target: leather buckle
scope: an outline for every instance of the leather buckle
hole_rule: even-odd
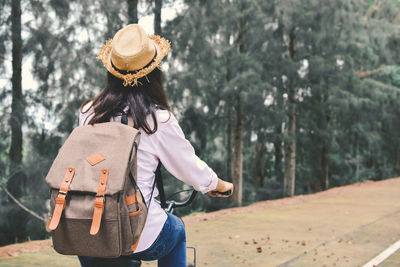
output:
[[[63,204],[63,206],[66,202],[66,200],[62,198],[57,198],[56,200],[56,204]]]
[[[97,194],[96,196],[96,200],[98,198],[102,198],[103,201],[101,202],[105,203],[105,195],[103,194]]]
[[[105,199],[104,195],[96,195],[95,203],[95,207],[102,208],[104,207]],[[100,198],[102,199],[99,199]]]
[[[104,200],[101,202],[95,201],[94,207],[95,205],[95,207],[103,209],[104,207],[104,202],[105,204]]]

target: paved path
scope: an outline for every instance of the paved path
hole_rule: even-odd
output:
[[[400,178],[372,183],[372,182],[333,189],[327,192],[301,197],[299,201],[285,202],[281,200],[265,203],[265,207],[247,212],[239,212],[235,214],[215,218],[194,224],[189,228],[188,235],[189,244],[196,246],[198,250],[200,266],[207,264],[213,266],[344,266],[362,266],[395,242],[400,239]],[[396,254],[389,258],[385,266],[400,266],[400,256]]]

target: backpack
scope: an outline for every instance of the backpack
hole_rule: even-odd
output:
[[[111,258],[132,254],[136,248],[147,217],[148,207],[144,202],[143,196],[137,185],[137,151],[140,139],[140,132],[132,126],[132,120],[123,114],[120,121],[113,121],[89,125],[79,126],[74,129],[60,149],[46,177],[46,181],[50,188],[50,217],[46,228],[51,231],[54,249],[61,254],[72,255]]]

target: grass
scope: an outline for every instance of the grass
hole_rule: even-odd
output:
[[[9,267],[31,267],[38,266],[43,267],[47,266],[58,267],[75,266],[79,267],[80,266],[79,262],[76,257],[72,256],[61,256],[55,252],[51,248],[43,251],[34,253],[26,253],[19,256],[0,260],[0,266]]]

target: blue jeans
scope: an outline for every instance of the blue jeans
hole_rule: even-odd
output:
[[[141,252],[135,253],[130,256],[121,256],[119,259],[125,262],[129,262],[129,259],[134,259],[148,261],[158,260],[158,267],[186,267],[186,240],[185,227],[181,219],[174,215],[167,213],[168,217],[159,235],[153,244],[147,249]],[[82,267],[95,267],[96,265],[95,261],[98,263],[102,259],[97,258],[78,256]]]

